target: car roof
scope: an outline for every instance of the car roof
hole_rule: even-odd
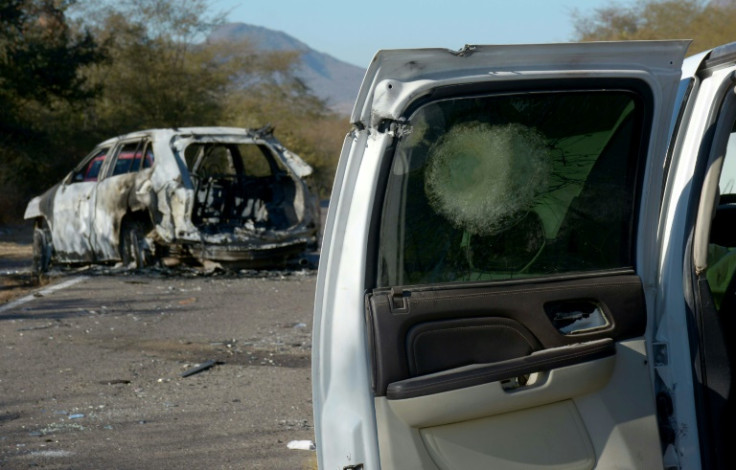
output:
[[[118,141],[146,137],[152,137],[155,139],[169,139],[174,136],[179,135],[240,136],[253,138],[258,137],[264,138],[272,133],[272,128],[266,127],[258,129],[218,126],[204,126],[200,127],[160,128],[142,130],[120,135],[106,140],[100,143],[99,146],[112,145]]]

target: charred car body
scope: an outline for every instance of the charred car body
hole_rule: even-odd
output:
[[[42,273],[52,261],[62,263],[103,263],[120,261],[142,267],[161,255],[189,259],[250,266],[280,265],[315,241],[319,222],[317,201],[304,179],[312,173],[312,168],[278,142],[270,127],[256,130],[218,127],[145,130],[113,138],[101,143],[61,182],[28,203],[24,218],[35,220],[34,239],[34,269]]]

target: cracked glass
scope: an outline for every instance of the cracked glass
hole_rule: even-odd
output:
[[[454,98],[431,102],[416,109],[408,120],[407,130],[397,141],[385,190],[379,233],[377,275],[377,286],[511,279],[628,267],[634,265],[632,235],[635,223],[636,185],[643,136],[643,101],[637,93],[627,90],[577,90],[521,93]]]

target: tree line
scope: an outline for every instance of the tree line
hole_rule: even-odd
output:
[[[572,15],[575,29],[575,40],[582,41],[637,40],[672,39],[690,39],[694,40],[688,51],[691,55],[736,40],[736,0],[640,0],[626,2],[613,2],[604,7],[588,12],[575,11]]]
[[[277,137],[288,147],[298,153],[315,168],[315,185],[323,196],[328,195],[343,137],[348,129],[348,118],[333,113],[324,101],[316,97],[295,74],[299,58],[296,52],[264,52],[248,42],[210,42],[207,35],[224,20],[214,12],[211,0],[130,0],[94,2],[90,0],[0,0],[0,223],[19,219],[29,198],[61,180],[96,143],[113,136],[147,128],[224,125],[248,128],[274,124]]]

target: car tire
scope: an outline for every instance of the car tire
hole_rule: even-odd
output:
[[[38,224],[34,227],[32,251],[33,251],[32,265],[32,272],[34,277],[39,281],[47,273],[50,268],[53,248],[51,241],[51,234],[46,224]]]
[[[128,220],[123,223],[120,236],[120,252],[122,261],[125,266],[133,265],[135,268],[139,269],[152,265],[155,256],[145,240],[145,236],[148,232],[146,224],[139,220]]]

